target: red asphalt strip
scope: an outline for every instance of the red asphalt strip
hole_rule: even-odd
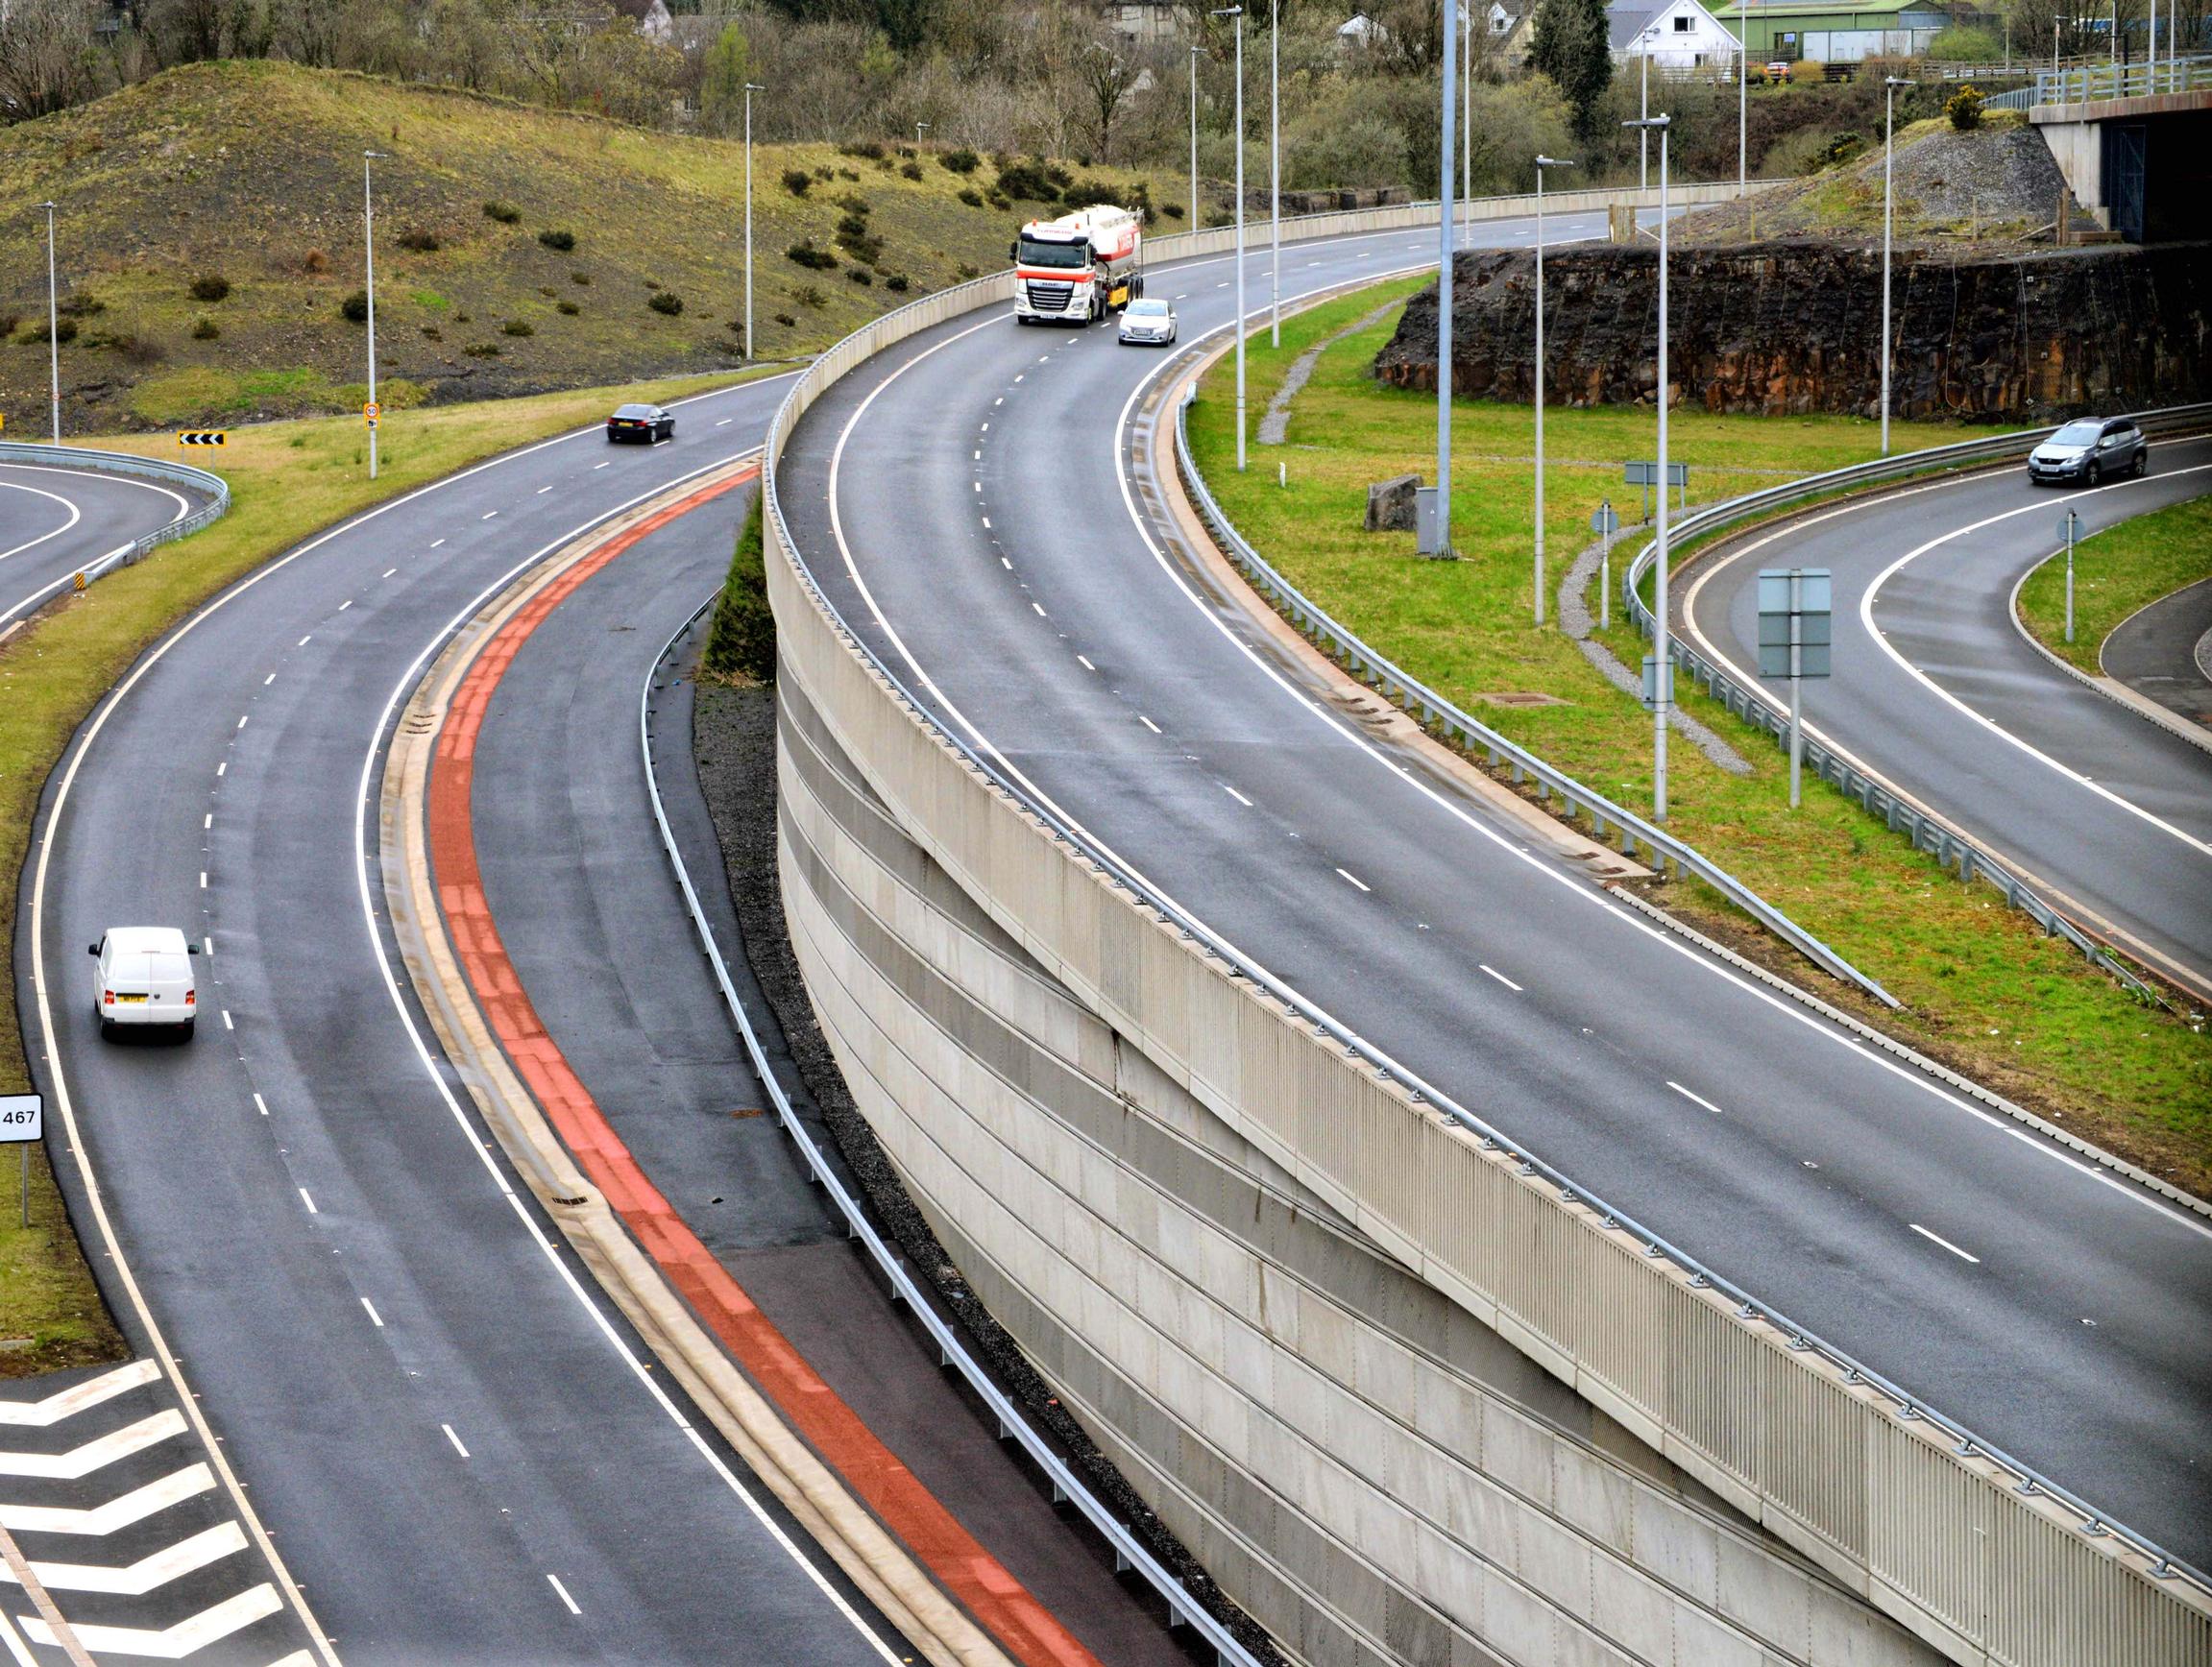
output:
[[[632,526],[561,574],[499,629],[475,659],[457,692],[432,756],[426,813],[439,897],[464,975],[506,1052],[576,1160],[644,1248],[767,1397],[903,1543],[1013,1656],[1030,1667],[1100,1667],[1095,1657],[969,1534],[813,1368],[702,1244],[644,1174],[546,1029],[505,951],[487,903],[474,843],[472,806],[474,756],[484,718],[498,684],[530,635],[566,598],[620,554],[686,513],[751,480],[758,471],[703,489]]]

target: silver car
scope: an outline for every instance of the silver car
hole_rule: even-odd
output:
[[[2080,484],[2093,488],[2105,479],[2145,474],[2148,465],[2148,445],[2142,430],[2130,418],[2101,419],[2083,418],[2065,424],[2031,450],[2029,461],[2030,483]]]
[[[1155,299],[1138,299],[1130,302],[1122,313],[1118,340],[1124,344],[1167,345],[1175,342],[1177,335],[1177,316],[1168,302]]]

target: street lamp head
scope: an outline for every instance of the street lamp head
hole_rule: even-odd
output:
[[[1666,113],[1641,119],[1632,119],[1620,123],[1624,128],[1631,129],[1665,130],[1669,127],[1671,118]]]
[[[1540,154],[1535,157],[1535,164],[1540,169],[1554,167],[1566,167],[1578,166],[1579,162],[1574,159],[1552,158]]]
[[[1240,5],[1209,11],[1208,15],[1216,17],[1241,17],[1244,8]]]
[[[1888,87],[1905,86],[1915,85],[1911,79],[1889,76],[1884,79],[1884,85]]]
[[[763,84],[745,83],[742,89],[748,92],[756,92],[767,90]]]

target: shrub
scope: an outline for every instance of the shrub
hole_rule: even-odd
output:
[[[355,290],[347,295],[340,303],[341,314],[349,322],[359,324],[365,323],[370,309],[366,290]]]
[[[462,350],[468,356],[482,358],[500,356],[502,350],[498,344],[484,343],[468,345]]]
[[[1981,127],[1983,117],[1984,96],[1971,85],[1962,85],[1945,104],[1943,112],[1957,132],[1970,132]]]
[[[863,215],[848,214],[839,219],[837,228],[837,234],[840,241],[847,237],[864,237],[868,235],[868,221]]]
[[[981,159],[973,149],[960,148],[943,154],[939,158],[941,165],[947,170],[962,175],[972,175],[979,167]]]
[[[5,338],[12,334],[21,321],[20,313],[13,311],[0,311],[0,338]]]
[[[847,192],[835,199],[836,205],[845,210],[848,214],[864,217],[871,213],[871,205],[867,198],[856,192]]]
[[[425,325],[421,327],[421,332],[425,339],[432,342],[442,342],[443,338],[442,331],[438,326]]]
[[[918,182],[924,179],[924,170],[918,161],[910,160],[900,167],[899,173],[908,180]]]
[[[501,326],[502,333],[511,337],[526,337],[535,335],[534,326],[526,321],[516,319],[510,319]]]
[[[214,303],[224,301],[231,291],[229,279],[218,273],[202,274],[192,279],[189,289],[192,298],[203,302]]]
[[[827,304],[827,296],[818,286],[809,283],[800,286],[794,293],[794,300],[801,305],[818,310]]]
[[[1073,176],[1066,168],[1057,163],[1045,163],[1042,168],[1043,177],[1053,185],[1063,191],[1073,184]]]
[[[553,298],[557,293],[554,287],[547,285],[539,287],[538,293],[547,298]]]
[[[193,339],[205,341],[217,339],[220,335],[220,327],[210,319],[203,317],[196,321],[189,333]]]
[[[54,323],[50,331],[47,319],[36,319],[21,339],[28,344],[45,344],[51,341],[65,345],[75,341],[79,332],[79,325],[75,319],[63,316]]]
[[[839,154],[851,157],[874,160],[883,158],[886,154],[884,145],[871,139],[841,143],[838,148]]]
[[[61,316],[81,319],[98,316],[106,311],[106,302],[90,291],[76,291],[61,299],[56,309]]]
[[[401,249],[415,253],[435,253],[442,247],[440,238],[433,233],[423,230],[409,230],[401,233],[397,240]]]
[[[810,270],[834,270],[839,263],[835,255],[814,246],[809,239],[789,247],[786,252],[787,257],[794,263]]]
[[[974,187],[963,187],[958,193],[959,200],[969,206],[980,209],[984,206],[984,199]]]
[[[328,271],[329,263],[327,254],[319,249],[310,249],[304,254],[302,261],[303,270],[308,275],[319,275]]]
[[[1015,163],[1001,170],[996,181],[996,192],[1001,198],[1050,203],[1058,199],[1059,187],[1041,170],[1032,163]]]
[[[891,157],[886,156],[876,161],[875,166],[880,172],[892,172],[896,166],[895,160]]]
[[[1010,202],[1005,195],[994,189],[987,198],[990,206],[995,210],[1003,212],[1009,210],[1011,205]]]
[[[887,289],[899,293],[906,293],[911,287],[911,279],[904,273],[886,277],[885,283]]]
[[[1927,56],[1936,60],[1974,63],[1990,63],[2004,56],[2003,40],[1999,34],[1985,27],[1955,24],[1938,32],[1927,50]]]
[[[835,171],[838,178],[856,182],[860,180],[861,176],[854,170],[847,168],[840,167]]]
[[[680,296],[668,290],[658,290],[648,298],[647,305],[656,313],[671,317],[679,315],[684,311],[684,303]]]
[[[804,197],[813,183],[812,176],[803,170],[788,169],[781,174],[781,183],[788,192],[796,197]]]
[[[778,313],[773,315],[776,323],[781,326],[788,328],[795,327],[797,322],[794,316],[787,313]]]
[[[846,269],[846,275],[849,280],[858,285],[864,287],[871,286],[873,282],[873,274],[865,266],[855,266]]]
[[[1179,203],[1169,202],[1161,205],[1160,211],[1165,218],[1180,221],[1185,216],[1185,206]]]
[[[868,235],[856,235],[840,232],[837,241],[856,261],[865,265],[879,264],[883,250],[883,239]]]
[[[964,280],[971,280],[980,276],[979,269],[974,265],[962,262],[957,268],[959,276]]]
[[[471,322],[471,315],[464,311],[455,313],[455,319],[457,323],[463,324],[467,324]]]
[[[574,250],[576,240],[572,232],[563,230],[546,230],[538,233],[538,240],[544,247],[556,252],[566,253]]]
[[[580,270],[575,270],[571,273],[571,282],[580,286],[589,286],[593,280],[590,273]]]
[[[775,625],[766,592],[761,495],[756,490],[737,540],[726,581],[717,601],[700,664],[707,674],[723,678],[741,677],[762,683],[773,680],[776,662]]]
[[[482,205],[483,214],[497,223],[512,225],[520,221],[521,210],[510,204],[495,200],[485,202]]]
[[[556,311],[565,316],[577,316],[580,312],[580,305],[570,300],[562,300],[556,302]]]

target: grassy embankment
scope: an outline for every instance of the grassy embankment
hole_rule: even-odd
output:
[[[1811,784],[1800,811],[1787,808],[1787,763],[1771,741],[1699,694],[1685,702],[1753,763],[1748,779],[1722,772],[1678,737],[1670,748],[1670,825],[1881,981],[1908,1005],[1896,1015],[1831,987],[1823,993],[1964,1072],[2198,1192],[2212,1184],[2212,1039],[2143,1007],[1982,887],[1964,887],[1837,793]],[[1326,350],[1295,405],[1285,447],[1254,447],[1249,473],[1233,471],[1233,409],[1217,368],[1192,416],[1193,445],[1209,482],[1244,533],[1307,594],[1393,659],[1497,728],[1630,807],[1650,806],[1650,723],[1640,705],[1607,685],[1561,632],[1531,626],[1531,408],[1469,401],[1454,414],[1455,535],[1469,560],[1440,565],[1416,558],[1411,535],[1361,531],[1366,485],[1394,473],[1434,471],[1434,399],[1377,386],[1367,368],[1395,326],[1396,313]],[[1692,503],[1872,456],[1877,429],[1859,419],[1724,417],[1685,410],[1670,423],[1672,456],[1689,463]],[[1648,411],[1555,409],[1546,412],[1546,529],[1552,586],[1590,538],[1588,519],[1603,497],[1636,515],[1639,495],[1620,486],[1621,461],[1652,454],[1654,422]],[[1343,299],[1285,322],[1281,350],[1256,341],[1248,359],[1253,411],[1261,410],[1302,348],[1372,310],[1388,288]],[[1743,923],[1701,886],[1668,885],[1667,906],[1740,942]],[[1898,450],[1958,438],[1957,428],[1894,424]],[[1546,693],[1565,705],[1495,706],[1486,696]],[[1613,646],[1633,665],[1643,651],[1634,636],[1616,632]],[[1276,486],[1276,462],[1288,463],[1289,487]]]
[[[377,482],[367,480],[358,419],[305,419],[239,430],[215,462],[233,491],[233,509],[213,527],[111,574],[0,644],[0,962],[12,962],[16,889],[38,794],[72,734],[132,662],[174,621],[238,577],[324,526],[497,452],[591,423],[620,398],[666,399],[738,380],[727,374],[405,413],[385,423]],[[0,1378],[113,1358],[122,1346],[102,1306],[40,1151],[34,1154],[31,1229],[24,1230],[15,1207],[13,1158],[0,1165]],[[29,1086],[12,979],[0,980],[0,1093]],[[105,444],[143,451],[174,451],[164,441],[134,438]]]
[[[2030,631],[2048,648],[2085,673],[2102,675],[2099,654],[2106,636],[2141,608],[2188,585],[2212,576],[2212,497],[2200,497],[2130,519],[2076,544],[2076,638],[2071,645],[2064,640],[2065,566],[2062,552],[2039,568],[2020,590],[2019,612]]]
[[[61,357],[68,432],[217,423],[355,409],[363,396],[365,329],[340,309],[362,283],[362,151],[377,150],[377,349],[386,405],[461,400],[724,368],[738,363],[743,301],[743,148],[738,141],[680,135],[459,93],[266,60],[191,64],[81,108],[0,131],[0,413],[31,428],[46,399],[44,198],[55,197],[63,304],[87,305]],[[754,155],[755,327],[763,358],[818,350],[890,304],[1002,266],[1016,225],[1060,209],[1021,193],[1056,187],[1051,178],[1002,177],[989,157],[961,174],[934,149],[915,157],[847,156],[829,145],[758,145]],[[1089,201],[1091,184],[1127,191],[1141,178],[1127,169],[1067,167],[1056,177]],[[1184,189],[1167,175],[1148,180],[1162,231],[1177,230]],[[805,243],[831,264],[802,267],[786,252]],[[216,301],[192,294],[202,278],[229,285]],[[783,182],[788,170],[808,176],[803,197]],[[676,297],[681,312],[655,311],[653,297]]]

